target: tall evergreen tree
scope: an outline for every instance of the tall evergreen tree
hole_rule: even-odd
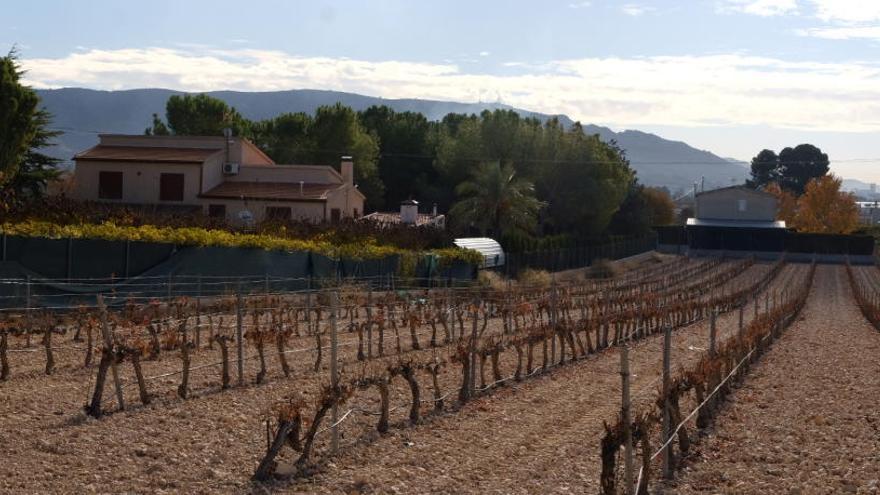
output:
[[[39,108],[39,98],[35,91],[21,83],[22,72],[18,65],[14,49],[5,57],[0,58],[0,189],[15,193],[28,193],[34,195],[41,195],[49,181],[57,177],[59,173],[56,167],[59,161],[41,152],[59,133],[48,129],[51,117],[47,111]],[[9,193],[1,193],[5,199],[9,199]]]
[[[782,150],[779,155],[779,166],[782,186],[799,195],[804,193],[808,184],[811,180],[820,178],[828,174],[830,162],[827,154],[823,153],[818,147],[810,144],[801,144],[793,148],[789,147]]]
[[[772,183],[776,182],[783,188],[790,191],[799,196],[805,192],[806,185],[813,179],[823,177],[828,173],[830,161],[827,154],[823,153],[818,147],[810,144],[801,144],[793,148],[789,147],[782,150],[778,155],[771,150],[763,150],[751,160],[751,178],[747,183],[752,188],[765,187]]]
[[[751,160],[751,177],[748,182],[749,187],[755,188],[764,187],[779,180],[779,158],[773,150],[764,149],[756,156]]]

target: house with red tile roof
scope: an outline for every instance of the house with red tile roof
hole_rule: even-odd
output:
[[[76,199],[134,205],[152,205],[165,208],[189,209],[225,219],[231,223],[246,223],[271,218],[304,220],[318,222],[361,217],[365,198],[354,182],[354,164],[351,157],[342,157],[339,170],[327,165],[278,165],[247,139],[235,137],[193,136],[156,136],[101,134],[99,144],[76,155],[72,194]]]

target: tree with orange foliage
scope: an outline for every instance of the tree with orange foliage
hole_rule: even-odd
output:
[[[796,223],[797,205],[798,201],[796,197],[790,192],[781,188],[778,183],[773,182],[766,186],[764,190],[776,197],[778,202],[777,219],[785,221],[787,226],[792,228],[796,228]]]
[[[841,191],[842,180],[830,174],[809,181],[806,187],[805,192],[797,201],[796,226],[801,231],[817,233],[846,234],[850,233],[856,229],[859,221],[858,208],[853,194]]]

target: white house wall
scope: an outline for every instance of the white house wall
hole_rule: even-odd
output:
[[[203,198],[200,201],[203,206],[204,214],[208,213],[209,205],[226,205],[226,221],[236,225],[239,221],[239,214],[245,210],[249,211],[257,223],[265,218],[266,207],[291,207],[292,219],[313,222],[322,222],[325,218],[325,202],[292,202],[249,200],[217,199]],[[329,217],[329,205],[326,213]]]
[[[167,164],[128,162],[94,161],[77,160],[74,180],[73,195],[76,199],[87,200],[97,200],[116,203],[169,205],[180,204],[199,204],[198,198],[200,182],[200,164]],[[184,173],[184,194],[183,201],[159,201],[161,173]],[[98,199],[99,175],[102,171],[123,173],[122,199],[116,200]]]

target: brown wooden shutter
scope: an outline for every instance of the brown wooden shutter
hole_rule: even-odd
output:
[[[122,199],[123,195],[123,172],[99,171],[98,199]]]
[[[160,201],[183,201],[184,197],[184,174],[174,173],[162,173],[160,176]]]

